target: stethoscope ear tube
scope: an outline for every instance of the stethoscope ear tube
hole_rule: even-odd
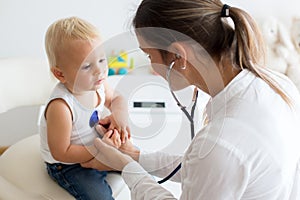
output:
[[[192,140],[195,134],[194,131],[194,112],[196,107],[198,96],[198,91],[196,87],[195,86],[193,99],[194,103],[191,110],[191,116],[186,109],[186,107],[182,105],[171,88],[170,75],[172,69],[175,63],[175,59],[174,62],[173,60],[169,66],[168,70],[166,74],[166,79],[168,83],[170,90],[171,93],[178,106],[179,106],[182,111],[186,116],[190,122],[191,126],[191,138]]]
[[[170,77],[170,73],[175,63],[175,59],[174,61],[172,61],[166,74],[166,79],[169,85],[170,91],[177,104],[186,116],[190,122],[191,134],[191,139],[193,139],[195,134],[194,131],[194,112],[196,107],[198,96],[198,91],[195,87],[193,100],[194,102],[191,111],[191,116],[186,109],[186,107],[181,104],[175,94],[172,90],[171,88]],[[178,172],[181,168],[181,163],[179,163],[179,164],[168,176],[157,182],[160,184],[165,182],[168,180]]]

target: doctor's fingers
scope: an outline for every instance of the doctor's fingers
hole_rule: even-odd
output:
[[[101,125],[99,124],[95,126],[95,128],[98,134],[103,137],[107,131],[108,130]]]
[[[124,167],[126,165],[133,160],[128,156],[125,155],[115,148],[104,143],[101,139],[97,138],[94,142],[95,147],[97,148],[99,152],[95,158],[107,166],[115,169],[121,171]]]

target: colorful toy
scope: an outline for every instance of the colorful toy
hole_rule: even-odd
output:
[[[128,56],[127,52],[123,51],[121,51],[118,55],[114,55],[114,52],[108,59],[108,64],[109,70],[108,75],[113,75],[117,74],[122,75],[126,74],[131,70],[134,68],[133,59],[133,58],[130,59],[130,63],[128,65]]]

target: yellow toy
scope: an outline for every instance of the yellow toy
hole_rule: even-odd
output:
[[[128,56],[127,52],[123,51],[122,51],[118,54],[120,55],[115,56],[112,52],[112,57],[111,55],[108,59],[108,64],[109,70],[108,75],[113,75],[118,74],[123,75],[128,73],[129,71],[129,70],[133,69],[133,60],[131,57],[129,65],[128,63]]]

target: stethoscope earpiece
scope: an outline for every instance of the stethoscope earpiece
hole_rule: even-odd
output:
[[[173,66],[174,64],[176,59],[180,59],[182,57],[178,54],[175,54],[175,60],[171,63],[173,68]],[[186,69],[186,66],[183,66],[179,68],[183,70]],[[174,63],[173,64],[173,62],[174,62]],[[170,66],[171,66],[171,65],[170,65]]]

